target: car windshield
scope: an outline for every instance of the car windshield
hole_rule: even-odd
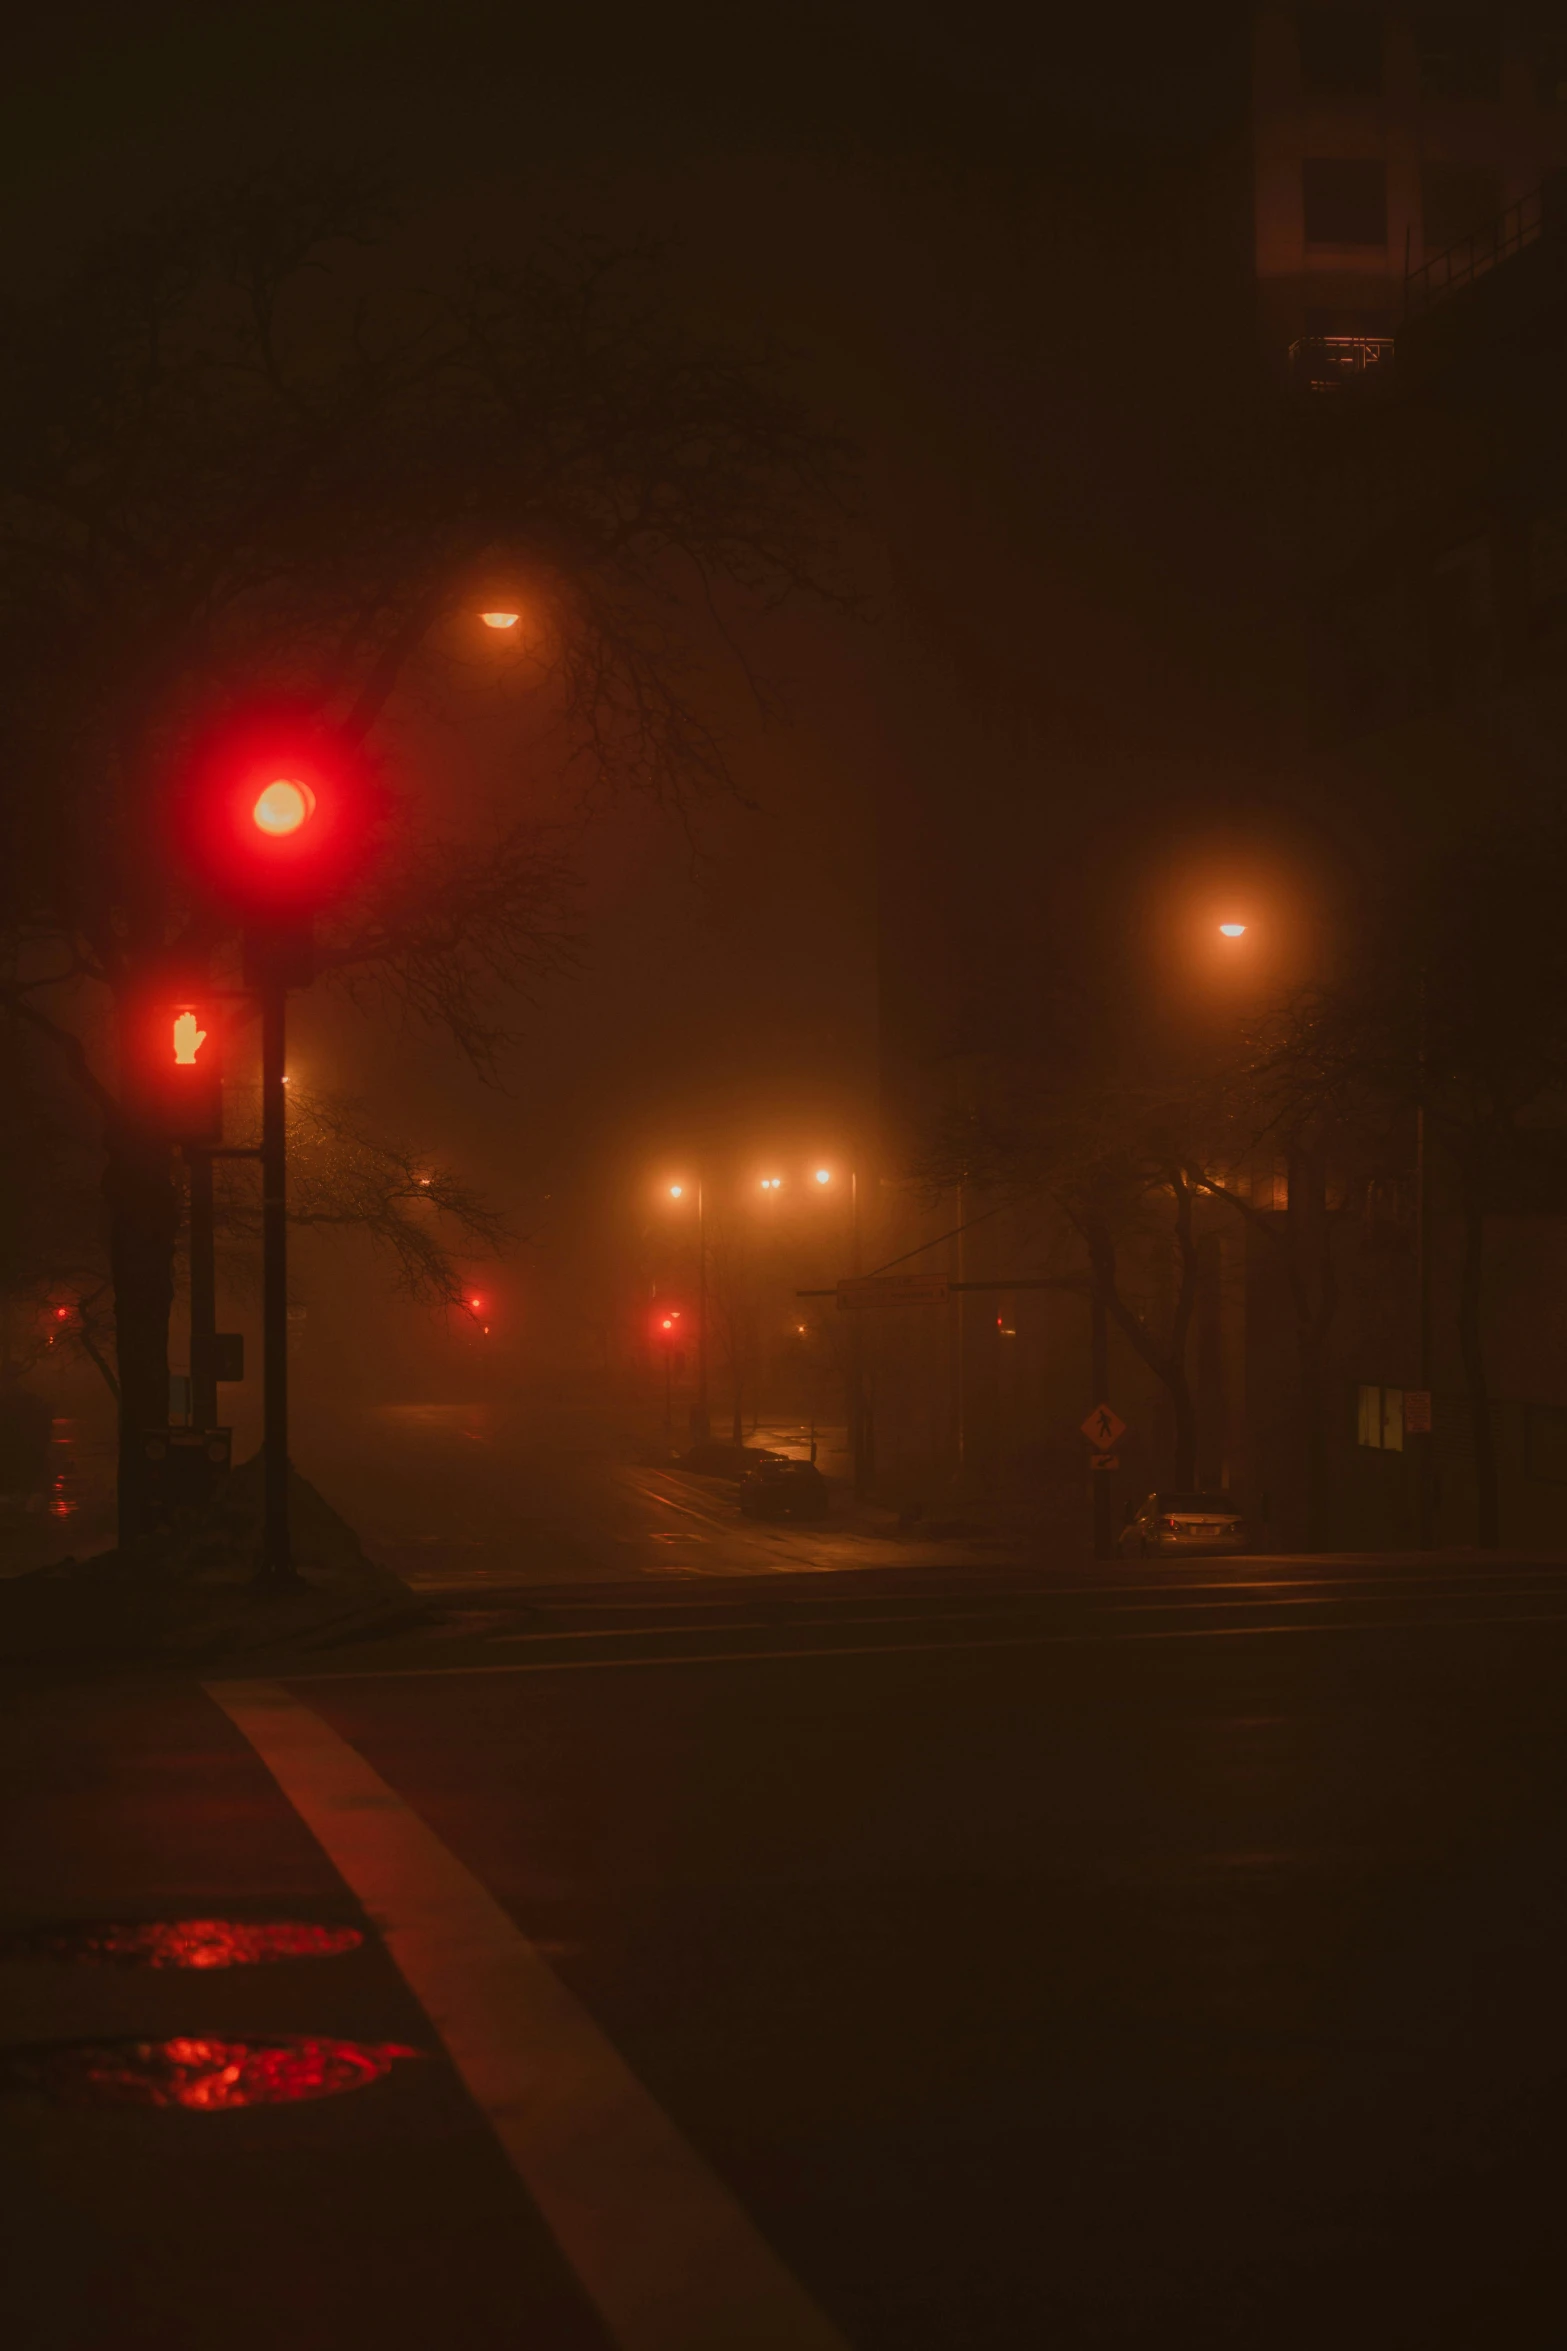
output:
[[[1221,1494],[1176,1493],[1157,1495],[1156,1508],[1165,1513],[1186,1513],[1190,1512],[1234,1514],[1234,1506],[1229,1497]]]

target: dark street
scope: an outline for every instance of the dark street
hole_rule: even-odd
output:
[[[225,2343],[810,2343],[809,2304],[854,2345],[1441,2343],[1545,2342],[1558,2095],[1567,2053],[1558,1987],[1567,1877],[1560,1832],[1567,1568],[1524,1562],[1221,1561],[1156,1570],[900,1555],[897,1565],[768,1577],[728,1547],[708,1571],[442,1583],[435,1624],[270,1682],[56,1684],[12,1676],[6,1732],[8,1910],[18,1926],[160,1916],[364,1920],[364,1951],[192,1978],[14,1957],[4,1971],[12,2039],[323,2032],[420,2051],[354,2097],[267,2113],[91,2112],[6,2102],[9,2334],[27,2345],[208,2344],[216,2299]],[[602,2330],[592,2213],[541,2224],[525,2130],[511,2171],[481,2117],[545,2059],[523,2013],[490,2084],[448,2062],[485,1990],[483,1953],[446,1951],[442,2012],[419,2005],[394,1964],[429,1904],[416,1852],[402,1875],[348,1826],[319,1845],[226,1710],[269,1688],[361,1758],[501,1909],[704,2169],[738,2200],[803,2301],[744,2330],[688,2275],[682,2312]],[[614,2213],[622,2157],[612,2128],[584,2158],[575,2194]],[[625,1482],[573,1531],[588,1553],[628,1511]],[[331,1759],[307,1750],[303,1803],[330,1805]]]

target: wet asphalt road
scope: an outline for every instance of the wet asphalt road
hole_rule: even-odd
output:
[[[873,2351],[1069,2346],[1553,2344],[1567,2051],[1566,1568],[1530,1562],[1232,1562],[1101,1570],[953,1543],[921,1552],[836,1535],[804,1562],[732,1530],[712,1489],[694,1489],[698,1559],[664,1558],[686,1482],[580,1464],[537,1500],[524,1575],[506,1578],[503,1535],[470,1522],[466,1572],[405,1516],[441,1605],[428,1628],[284,1677],[299,1714],[363,1759],[521,1931],[842,2338]],[[9,2249],[0,2301],[8,2341],[31,2346],[601,2345],[618,2340],[443,2052],[441,2038],[374,1936],[359,1954],[193,1978],[14,1959],[0,1969],[9,2044],[118,2033],[339,2032],[421,2050],[373,2086],[304,2107],[221,2114],[71,2111],[15,2095],[0,2102]],[[13,1924],[86,1916],[239,1913],[364,1920],[363,1907],[220,1705],[194,1682],[14,1680],[5,1717],[5,1904]],[[702,2340],[750,2351],[754,2330],[717,2312]]]

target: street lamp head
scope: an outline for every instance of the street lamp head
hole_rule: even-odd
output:
[[[669,1196],[677,1200],[683,1196],[684,1188],[681,1184],[676,1183],[669,1186]]]
[[[518,622],[521,616],[518,612],[496,611],[487,611],[478,615],[484,625],[492,630],[503,631],[513,628]]]
[[[1218,926],[1222,936],[1231,939],[1237,939],[1245,935],[1248,925],[1238,922],[1224,922]]]
[[[827,1169],[821,1168],[815,1171],[815,1180],[820,1185],[827,1185],[831,1180],[831,1172]]]

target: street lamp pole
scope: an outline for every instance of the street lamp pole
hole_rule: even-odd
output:
[[[705,1191],[703,1178],[699,1173],[697,1184],[698,1292],[697,1391],[690,1418],[690,1433],[696,1442],[705,1442],[710,1436],[707,1259],[705,1241]]]
[[[852,1314],[848,1336],[848,1392],[847,1399],[853,1487],[856,1499],[863,1499],[868,1489],[871,1468],[865,1399],[863,1323],[860,1314]],[[858,1170],[850,1170],[851,1217],[850,1250],[850,1274],[858,1278],[862,1269],[862,1254]]]

